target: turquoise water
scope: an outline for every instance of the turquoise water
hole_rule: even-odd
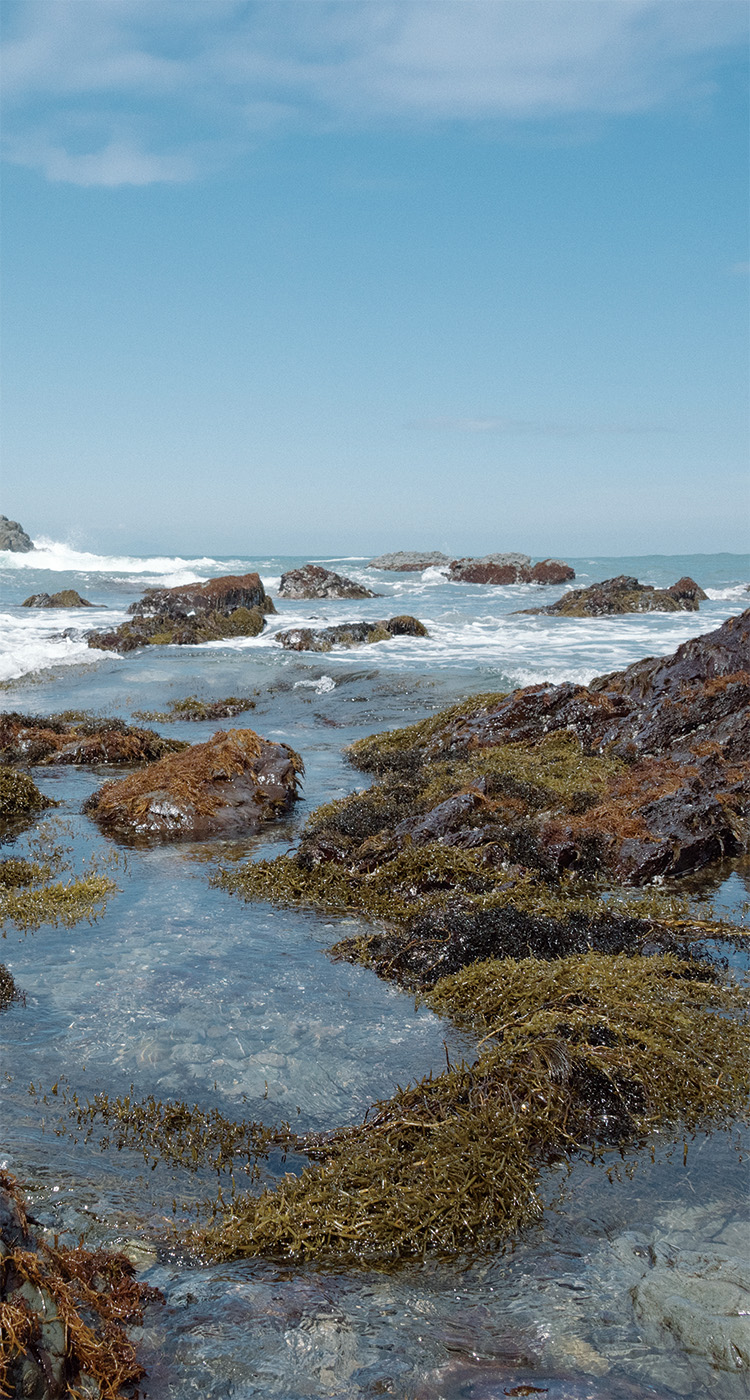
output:
[[[30,555],[0,556],[0,661],[5,669],[4,708],[41,713],[81,707],[126,717],[188,695],[253,694],[257,707],[232,722],[293,745],[306,759],[304,798],[292,816],[257,839],[124,849],[104,839],[79,810],[106,774],[93,770],[37,769],[39,786],[61,803],[47,823],[64,831],[78,862],[97,850],[118,853],[117,893],[96,925],[7,936],[1,954],[26,996],[0,1018],[2,1109],[1,1159],[28,1185],[37,1217],[52,1232],[130,1248],[145,1278],[164,1289],[168,1305],[150,1315],[142,1337],[149,1397],[398,1397],[402,1400],[492,1400],[526,1384],[558,1397],[746,1396],[746,1372],[719,1369],[638,1304],[646,1260],[669,1256],[686,1270],[702,1250],[704,1273],[740,1256],[747,1226],[747,1172],[731,1136],[700,1138],[672,1155],[666,1142],[630,1162],[579,1163],[545,1182],[550,1207],[541,1226],[508,1251],[469,1260],[431,1261],[386,1274],[290,1269],[256,1262],[201,1268],[170,1244],[169,1226],[216,1190],[213,1176],[149,1167],[135,1152],[101,1152],[98,1139],[76,1141],[59,1106],[29,1093],[29,1084],[65,1087],[87,1097],[98,1090],[178,1097],[226,1112],[312,1128],[357,1121],[373,1099],[471,1049],[472,1043],[368,971],[331,962],[324,950],[357,923],[238,902],[209,884],[221,862],[288,849],[310,809],[365,782],[343,759],[343,747],[357,737],[418,719],[466,693],[549,679],[587,679],[711,629],[749,603],[750,559],[741,555],[573,560],[577,585],[623,572],[662,585],[690,573],[710,594],[699,613],[579,620],[514,616],[514,610],[551,601],[563,591],[526,585],[497,589],[449,584],[434,570],[415,575],[372,574],[361,559],[330,563],[384,594],[365,603],[282,603],[262,637],[191,648],[155,648],[123,657],[89,650],[80,634],[84,627],[115,624],[146,587],[258,568],[271,594],[290,559],[105,559],[54,545]],[[411,611],[427,624],[431,636],[318,656],[283,652],[273,634],[291,621],[325,623]],[[108,611],[41,613],[19,607],[26,595],[70,586]],[[730,909],[750,896],[750,864],[737,862],[706,877]],[[155,725],[167,735],[200,742],[218,725]],[[272,1159],[270,1174],[297,1166]]]

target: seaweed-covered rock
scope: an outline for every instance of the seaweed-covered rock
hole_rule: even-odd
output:
[[[450,562],[449,556],[439,551],[399,551],[382,555],[370,560],[367,567],[386,571],[405,572],[420,572],[431,567],[439,567]]]
[[[67,714],[47,716],[29,716],[14,712],[0,713],[0,763],[41,765],[134,764],[151,762],[187,747],[186,742],[163,738],[153,730],[130,726],[120,719],[80,714]]]
[[[575,578],[575,571],[566,562],[550,559],[542,560],[532,566],[529,556],[515,553],[490,554],[480,558],[465,558],[452,561],[448,570],[448,579],[453,582],[481,584],[502,585],[522,583],[559,584]]]
[[[44,593],[31,595],[22,603],[22,607],[35,608],[77,608],[95,606],[85,599],[74,589],[66,589],[51,595]]]
[[[708,596],[692,579],[685,577],[667,589],[658,589],[654,586],[641,584],[635,577],[621,575],[583,589],[571,590],[556,602],[543,608],[522,610],[528,613],[542,613],[554,616],[577,617],[591,617],[655,611],[673,612],[678,611],[698,611],[699,603]]]
[[[265,626],[265,615],[277,611],[256,572],[241,576],[224,576],[204,583],[183,585],[168,589],[150,589],[129,610],[133,619],[110,632],[91,631],[86,635],[90,647],[126,652],[148,645],[188,645],[240,636],[258,636]]]
[[[162,1298],[154,1289],[136,1282],[133,1267],[124,1256],[102,1250],[49,1246],[32,1233],[18,1183],[6,1173],[0,1173],[0,1390],[4,1396],[41,1400],[54,1400],[72,1394],[99,1397],[121,1395],[146,1374],[125,1327],[142,1325],[146,1303]]]
[[[15,552],[31,552],[34,548],[34,544],[19,522],[12,520],[0,514],[0,550]]]
[[[367,588],[350,579],[316,564],[309,563],[301,567],[285,572],[281,578],[278,596],[284,599],[352,599],[359,600],[379,596]]]
[[[221,719],[232,718],[255,708],[256,704],[255,700],[249,697],[229,696],[222,699],[210,700],[203,700],[196,696],[189,696],[182,699],[170,701],[167,711],[133,711],[134,717],[163,723],[215,721]]]
[[[7,766],[0,766],[0,831],[27,825],[39,812],[57,805],[53,800],[44,796],[30,777],[26,774]]]
[[[256,832],[264,824],[288,812],[298,796],[298,785],[303,769],[302,759],[289,746],[264,739],[250,729],[219,731],[211,740],[161,759],[144,770],[105,785],[87,801],[84,808],[103,828],[145,837],[201,839],[214,834],[228,835]]]
[[[295,628],[276,634],[276,639],[286,649],[298,651],[328,652],[336,645],[348,648],[390,640],[397,636],[427,637],[428,633],[424,625],[417,619],[408,615],[401,615],[388,620],[378,621],[355,621],[321,629]]]

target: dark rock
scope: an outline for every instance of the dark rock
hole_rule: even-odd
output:
[[[258,636],[265,626],[265,615],[277,611],[256,572],[241,576],[225,576],[200,584],[188,584],[169,589],[150,589],[129,610],[134,619],[109,632],[92,631],[86,635],[89,647],[127,652],[148,645],[191,645],[238,636]]]
[[[450,563],[447,575],[450,581],[468,583],[503,585],[531,581],[531,561],[529,556],[517,553],[490,554],[477,559],[471,557],[454,560]]]
[[[389,620],[377,621],[357,621],[320,629],[296,628],[277,633],[276,638],[286,650],[328,652],[336,645],[350,648],[390,640],[396,636],[426,637],[429,632],[419,620],[408,615],[400,615]]]
[[[123,779],[106,784],[86,802],[84,810],[103,827],[135,835],[168,839],[186,838],[201,839],[211,835],[249,834],[288,812],[298,797],[298,785],[303,769],[302,761],[291,747],[262,738],[249,729],[220,731],[207,743],[191,746],[186,752],[172,754]]]
[[[169,753],[180,751],[188,746],[182,741],[164,739],[153,730],[130,726],[120,719],[81,715],[28,716],[15,712],[0,713],[0,762],[15,764],[50,765],[122,764],[129,765],[154,761]]]
[[[89,1251],[81,1245],[74,1249],[44,1243],[30,1230],[30,1221],[16,1180],[0,1172],[0,1302],[3,1314],[3,1334],[0,1340],[0,1378],[4,1395],[32,1400],[58,1400],[71,1394],[96,1396],[122,1394],[145,1375],[123,1324],[142,1325],[144,1306],[149,1301],[163,1300],[155,1290],[135,1282],[133,1267],[124,1256],[101,1250]]]
[[[34,543],[18,522],[9,519],[3,515],[0,515],[0,550],[15,552],[31,552],[34,548]]]
[[[572,617],[591,617],[655,611],[669,612],[698,610],[700,600],[707,596],[692,579],[684,578],[665,590],[642,584],[634,577],[623,575],[591,585],[583,589],[571,590],[556,602],[546,607],[521,610],[527,613]]]
[[[308,563],[303,567],[285,572],[282,576],[278,596],[285,599],[362,599],[378,596],[370,590],[354,581],[316,564]]]
[[[575,578],[575,571],[565,562],[553,559],[546,559],[535,563],[531,569],[531,582],[550,585],[558,585],[569,581]]]
[[[22,603],[22,607],[37,608],[64,608],[87,607],[94,606],[88,601],[81,597],[76,590],[67,589],[52,595],[45,593],[36,594],[29,597]]]
[[[439,551],[401,551],[385,554],[371,560],[367,567],[388,571],[405,572],[420,572],[430,567],[439,567],[450,562],[449,557]]]

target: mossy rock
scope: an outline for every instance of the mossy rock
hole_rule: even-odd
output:
[[[40,812],[58,804],[43,795],[37,786],[28,775],[9,767],[0,767],[0,825],[4,826],[30,820]]]

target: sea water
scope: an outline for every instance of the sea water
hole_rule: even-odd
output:
[[[318,561],[372,587],[382,596],[366,601],[279,602],[261,637],[116,655],[88,647],[85,631],[116,626],[144,589],[257,570],[273,597],[283,571],[306,561],[292,558],[109,558],[38,540],[33,554],[0,554],[0,668],[4,708],[36,714],[81,708],[130,720],[135,710],[164,711],[173,699],[249,695],[256,708],[224,723],[154,723],[163,734],[198,742],[222,726],[248,726],[298,749],[305,761],[304,799],[290,816],[252,839],[126,848],[103,837],[81,813],[82,804],[111,771],[41,767],[33,773],[42,790],[59,803],[44,823],[65,840],[79,864],[95,852],[115,854],[117,891],[97,924],[6,936],[1,955],[24,994],[0,1018],[1,1161],[23,1181],[42,1226],[62,1238],[129,1249],[143,1279],[162,1288],[167,1305],[150,1313],[139,1344],[150,1375],[141,1390],[149,1397],[321,1397],[479,1400],[537,1391],[553,1397],[739,1396],[748,1394],[745,1374],[713,1366],[676,1325],[649,1315],[639,1298],[648,1261],[671,1260],[671,1279],[718,1269],[747,1250],[747,1174],[737,1133],[698,1137],[688,1145],[654,1142],[651,1151],[547,1174],[543,1184],[548,1207],[542,1223],[508,1249],[461,1260],[429,1259],[386,1272],[301,1268],[256,1261],[201,1267],[169,1233],[216,1193],[216,1176],[151,1165],[133,1150],[101,1150],[99,1133],[86,1142],[61,1107],[62,1094],[153,1094],[305,1131],[358,1121],[374,1099],[473,1050],[471,1041],[366,969],[331,961],[325,949],[360,926],[355,921],[240,902],[210,883],[220,865],[290,849],[308,812],[368,781],[345,762],[344,750],[355,738],[420,719],[464,695],[548,680],[585,681],[714,628],[749,604],[750,558],[733,555],[572,560],[576,587],[623,572],[663,587],[688,573],[709,593],[699,612],[586,619],[527,616],[520,610],[556,600],[565,589],[525,585],[494,587],[449,583],[437,569],[403,575],[369,570],[363,558]],[[430,635],[324,654],[287,653],[274,638],[283,627],[383,618],[407,611],[423,620]],[[701,882],[731,911],[750,894],[750,864],[736,860]],[[95,605],[84,610],[23,609],[27,595],[73,587]],[[269,1178],[302,1164],[271,1158]]]

